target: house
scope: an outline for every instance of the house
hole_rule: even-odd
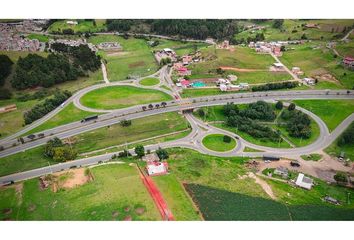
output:
[[[318,28],[318,24],[313,23],[309,23],[304,26],[307,28]]]
[[[191,75],[191,71],[189,70],[185,67],[181,67],[177,69],[178,75],[180,76]]]
[[[221,78],[216,81],[216,85],[218,86],[222,84],[226,85],[230,84],[230,81],[227,79],[223,79]]]
[[[292,70],[291,70],[294,74],[298,74],[301,70],[300,71],[300,67],[292,67]]]
[[[327,195],[328,196],[325,196],[324,200],[327,202],[337,205],[340,205],[340,202],[338,200],[331,197]]]
[[[186,88],[191,86],[191,82],[187,80],[184,79],[180,81],[180,83],[182,86],[182,87]]]
[[[151,161],[152,162],[148,162],[146,168],[147,171],[149,176],[154,176],[163,175],[168,173],[168,164],[167,162]]]
[[[142,161],[149,162],[160,161],[159,157],[158,156],[156,153],[151,153],[149,154],[148,154],[142,157]]]
[[[79,23],[77,21],[73,21],[69,20],[71,21],[67,21],[65,22],[69,25],[76,25]]]
[[[279,175],[286,179],[287,177],[288,179],[289,172],[288,174],[288,169],[286,167],[280,166],[281,167],[277,167],[274,172],[274,174]]]
[[[239,86],[240,88],[245,90],[249,88],[249,84],[247,83],[240,83]]]
[[[224,84],[220,84],[219,87],[220,90],[223,91],[227,91],[228,90],[228,86]]]
[[[353,70],[354,68],[354,58],[352,57],[348,57],[348,56],[344,58],[342,62],[342,63],[344,66],[349,68]]]
[[[171,49],[169,48],[165,48],[162,50],[166,53],[173,53],[175,52]]]
[[[205,41],[206,43],[211,44],[215,44],[215,42],[213,38],[207,38]]]
[[[313,180],[311,178],[307,177],[302,173],[299,173],[299,174],[296,180],[295,184],[300,187],[305,189],[310,190],[312,188],[313,184]]]
[[[309,85],[315,85],[316,82],[315,79],[311,78],[305,78],[303,79],[304,83],[305,83]]]
[[[176,83],[177,88],[178,87],[182,87],[182,84],[178,82],[179,83]]]
[[[281,63],[277,62],[272,64],[274,65],[273,66],[277,69],[281,69],[285,66]]]
[[[182,57],[182,61],[183,65],[187,65],[193,61],[192,58],[192,56],[186,55]]]

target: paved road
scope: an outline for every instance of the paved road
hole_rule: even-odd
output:
[[[237,104],[254,102],[260,100],[265,100],[269,101],[280,100],[309,99],[354,99],[354,93],[347,94],[347,91],[343,90],[328,91],[324,90],[308,90],[304,91],[283,91],[263,92],[249,93],[229,94],[188,99],[183,99],[179,101],[167,101],[167,108],[162,108],[144,111],[142,109],[142,105],[118,110],[113,110],[110,113],[99,116],[98,120],[96,121],[85,123],[76,122],[50,129],[42,132],[46,137],[14,146],[11,145],[15,143],[18,144],[16,139],[10,140],[6,143],[1,144],[7,149],[0,152],[0,157],[6,156],[42,145],[55,136],[63,139],[72,136],[99,128],[115,124],[124,119],[133,119],[140,118],[157,114],[201,107],[208,106],[222,105],[228,102],[233,102]]]

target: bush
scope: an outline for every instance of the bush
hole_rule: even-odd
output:
[[[337,182],[342,183],[346,183],[347,181],[347,177],[345,173],[341,172],[337,172],[334,176],[334,178]]]
[[[164,160],[169,158],[169,154],[168,153],[165,149],[159,148],[156,152],[156,153],[160,159],[160,160]]]
[[[10,99],[12,96],[12,92],[9,90],[4,88],[0,88],[0,100]]]
[[[252,87],[252,91],[256,92],[257,91],[265,91],[281,89],[289,89],[294,88],[298,86],[298,84],[297,82],[293,82],[287,81],[288,82],[273,83],[269,83],[264,85],[260,85]]]
[[[145,155],[145,150],[143,145],[138,145],[134,148],[136,149],[134,150],[138,157],[140,158]]]
[[[223,142],[228,143],[230,143],[232,139],[231,138],[230,136],[226,135],[224,135],[223,138]]]
[[[121,121],[120,124],[122,127],[126,127],[131,126],[131,122],[132,124],[131,120],[125,120],[125,119]]]
[[[205,111],[201,108],[197,110],[197,113],[199,117],[204,117],[205,115]]]
[[[281,110],[283,107],[283,103],[280,101],[278,101],[275,106],[276,109]]]
[[[295,110],[296,106],[294,103],[292,103],[288,106],[288,110],[291,111]]]

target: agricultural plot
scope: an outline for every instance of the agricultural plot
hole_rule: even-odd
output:
[[[120,145],[135,141],[158,136],[165,134],[188,129],[188,124],[182,116],[174,112],[151,116],[134,120],[132,120],[132,125],[128,127],[123,127],[119,124],[94,130],[90,132],[83,133],[72,138],[76,142],[71,145],[80,154],[81,154],[118,145]],[[53,160],[44,156],[44,146],[40,146],[29,150],[11,155],[6,157],[0,158],[0,176],[8,175],[13,173],[30,170],[36,168],[42,167],[57,163]],[[159,139],[160,142],[167,141],[179,137],[183,137],[186,135],[176,135]],[[105,153],[106,151],[101,152]]]
[[[139,88],[130,86],[111,86],[97,89],[87,93],[79,101],[85,106],[96,109],[115,109],[124,108],[136,105],[148,103],[167,101],[172,99],[171,96],[163,92],[156,90]]]
[[[93,179],[80,186],[72,185],[68,187],[68,180],[75,181],[79,181],[83,176],[79,179],[74,175],[61,175],[57,181],[65,183],[57,185],[62,187],[56,191],[52,184],[48,189],[40,190],[38,178],[25,181],[10,188],[4,188],[0,189],[0,195],[1,219],[6,218],[10,220],[161,220],[160,215],[150,196],[142,182],[135,166],[130,166],[126,164],[114,164],[92,168],[91,172]],[[8,209],[9,214],[3,210]]]
[[[341,56],[345,57],[348,56],[354,57],[354,41],[351,41],[347,43],[338,43],[336,47],[335,48]]]
[[[127,78],[134,77],[141,77],[153,74],[159,68],[155,60],[151,49],[148,45],[146,40],[133,38],[125,39],[121,37],[113,35],[100,35],[90,37],[88,41],[94,44],[98,44],[102,42],[118,42],[123,47],[122,51],[115,51],[111,52],[105,51],[99,51],[99,53],[107,62],[107,66],[108,78],[112,81],[126,80]]]
[[[354,73],[351,71],[342,67],[340,64],[341,59],[335,56],[330,50],[325,48],[318,43],[314,43],[312,44],[307,44],[298,46],[293,50],[286,51],[281,58],[282,62],[291,69],[293,67],[300,67],[302,71],[304,71],[305,76],[310,77],[314,77],[319,78],[319,82],[328,82],[332,84],[326,87],[344,88],[351,89],[354,85]]]

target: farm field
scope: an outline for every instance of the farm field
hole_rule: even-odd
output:
[[[160,43],[156,46],[151,48],[154,50],[161,50],[165,48],[170,48],[175,51],[177,55],[181,56],[184,55],[189,54],[202,49],[208,46],[208,44],[202,43],[194,43],[177,41],[165,39],[155,39],[155,38],[151,40],[158,40],[159,42]]]
[[[119,42],[123,49],[122,51],[111,52],[99,51],[99,53],[107,62],[107,70],[108,78],[113,81],[125,80],[130,77],[141,77],[150,75],[157,71],[158,66],[155,60],[151,49],[147,44],[146,40],[133,38],[125,39],[122,37],[111,35],[100,35],[98,36],[93,36],[88,39],[88,41],[94,44],[98,44],[102,42]]]
[[[113,146],[131,142],[164,134],[188,129],[188,124],[182,116],[174,112],[146,117],[134,120],[132,120],[132,125],[128,127],[123,127],[119,124],[112,125],[108,128],[106,127],[98,129],[78,135],[72,138],[77,141],[71,146],[80,154]],[[18,172],[46,166],[50,163],[51,164],[58,163],[42,155],[45,147],[41,146],[29,150],[11,155],[6,157],[0,158],[0,176],[6,175]],[[170,138],[166,137],[159,140],[161,141],[167,141],[172,139]]]
[[[170,100],[173,98],[165,93],[157,90],[145,89],[129,86],[112,86],[110,87],[106,87],[94,90],[84,95],[80,100],[83,105],[91,108],[98,109],[115,109],[124,108],[136,105],[154,102],[160,102]]]
[[[197,212],[198,210],[193,207],[193,202],[185,191],[181,183],[177,180],[176,176],[172,174],[167,175],[154,177],[153,179],[163,196],[172,212],[176,220],[185,221],[197,220],[201,220]]]
[[[105,20],[103,20],[97,19],[92,21],[84,20],[73,20],[71,21],[76,21],[79,23],[76,25],[67,24],[67,21],[69,21],[69,19],[64,19],[66,20],[62,20],[54,22],[53,24],[49,26],[48,31],[48,32],[53,33],[61,32],[65,29],[72,29],[75,33],[94,32],[98,32],[102,31],[106,29],[105,24]]]
[[[230,143],[224,142],[223,139],[224,135],[222,134],[210,134],[203,138],[202,142],[205,147],[211,150],[219,152],[223,152],[230,151],[236,147],[236,142],[232,137]]]
[[[1,219],[8,218],[12,220],[160,220],[161,217],[150,196],[143,184],[140,178],[136,167],[124,163],[122,164],[114,164],[99,166],[91,169],[94,180],[88,182],[83,185],[64,189],[54,192],[49,188],[44,190],[40,190],[38,178],[33,179],[16,184],[14,187],[0,189],[0,202],[1,210],[6,209],[11,209],[11,214],[5,214],[1,211]],[[70,175],[60,177],[60,181],[65,181]]]
[[[145,78],[139,81],[141,82],[138,82],[142,85],[147,86],[152,86],[157,85],[160,81],[159,79],[155,78]]]
[[[344,57],[349,56],[354,57],[354,41],[351,41],[347,43],[341,43],[337,44],[335,48],[338,52],[338,53]]]
[[[216,49],[213,47],[209,47],[201,50],[202,56],[207,61],[192,64],[190,68],[192,71],[191,79],[221,77],[216,71],[219,67],[229,67],[252,70],[251,72],[235,71],[227,70],[225,74],[233,74],[239,77],[239,80],[250,84],[263,83],[287,80],[291,79],[291,76],[286,73],[275,73],[269,71],[269,67],[274,63],[274,59],[269,55],[264,55],[258,54],[252,49],[236,46],[234,51],[232,52],[228,50]]]
[[[312,112],[321,118],[326,124],[329,130],[332,131],[347,117],[354,112],[354,102],[351,100],[295,100],[294,103]]]
[[[335,58],[331,50],[327,49],[319,43],[307,43],[309,44],[300,45],[294,48],[295,50],[286,51],[280,59],[288,68],[296,67],[300,67],[301,69],[307,77],[324,76],[324,74],[329,74],[336,78],[334,79],[326,80],[337,85],[343,86],[344,88],[351,89],[354,85],[354,73],[349,70],[344,68],[339,64],[340,60],[339,58]],[[325,80],[319,80],[321,82]]]

